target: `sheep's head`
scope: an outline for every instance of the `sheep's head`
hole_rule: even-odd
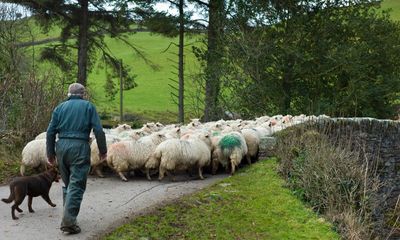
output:
[[[130,125],[126,124],[119,124],[117,128],[116,129],[120,130],[118,131],[122,131],[131,130],[132,129]]]
[[[159,129],[159,130],[165,127],[164,126],[162,123],[158,122],[154,125]]]
[[[167,139],[165,134],[161,133],[155,133],[153,137],[153,143],[155,143],[157,145],[166,140]]]

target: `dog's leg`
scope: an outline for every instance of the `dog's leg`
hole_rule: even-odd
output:
[[[49,197],[48,194],[48,193],[44,195],[42,195],[42,197],[50,206],[55,207],[56,207],[56,204],[52,203],[52,202]]]
[[[22,211],[19,207],[19,206],[22,202],[24,198],[23,197],[21,201],[21,198],[16,198],[14,202],[14,204],[11,208],[11,212],[13,220],[18,220],[19,218],[15,216],[15,210],[19,211],[17,212],[22,212]]]
[[[29,212],[34,213],[35,212],[32,208],[32,203],[33,197],[32,196],[28,196],[28,206]]]
[[[14,187],[14,203],[12,207],[11,208],[11,213],[13,220],[15,220],[19,219],[19,218],[15,216],[15,210],[19,211],[20,213],[20,209],[22,213],[22,211],[19,207],[19,206],[23,201],[26,195],[26,190],[16,187]]]
[[[19,206],[17,206],[14,204],[11,208],[11,213],[13,221],[14,220],[18,220],[19,218],[15,216],[15,209]]]

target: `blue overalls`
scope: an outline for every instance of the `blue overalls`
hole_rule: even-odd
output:
[[[63,186],[63,215],[61,227],[67,227],[77,225],[77,218],[82,200],[86,187],[87,178],[90,168],[90,154],[89,135],[92,128],[94,131],[99,149],[99,152],[103,154],[107,152],[105,136],[96,109],[93,104],[85,100],[78,96],[71,96],[65,101],[58,105],[54,110],[47,131],[47,157],[56,156],[60,174],[65,186]],[[55,142],[55,137],[58,132],[59,141]]]

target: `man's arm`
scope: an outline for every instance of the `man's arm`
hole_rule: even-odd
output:
[[[99,153],[103,156],[105,156],[107,152],[107,148],[105,134],[102,127],[98,114],[95,107],[93,106],[92,105],[91,123],[92,128],[96,138],[97,144],[99,149]]]
[[[54,164],[55,160],[56,153],[55,152],[55,141],[57,132],[58,120],[57,109],[55,109],[52,114],[52,117],[47,129],[46,138],[46,148],[48,160],[48,162],[52,165]]]

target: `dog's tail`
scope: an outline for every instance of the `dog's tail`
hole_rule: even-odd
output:
[[[7,204],[12,202],[14,199],[14,194],[15,196],[14,191],[14,187],[12,186],[10,186],[10,197],[9,195],[8,199],[2,198],[4,199],[0,199],[4,202],[7,203]]]

